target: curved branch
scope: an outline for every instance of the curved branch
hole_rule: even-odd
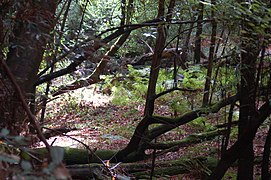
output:
[[[218,112],[221,108],[234,102],[238,100],[238,95],[234,95],[215,104],[209,107],[203,108],[193,111],[187,113],[180,117],[174,118],[163,117],[155,116],[151,116],[149,120],[150,124],[158,123],[163,124],[159,126],[150,130],[149,137],[150,139],[154,139],[154,138],[167,132],[179,126],[187,123],[201,116],[202,115]]]
[[[87,59],[85,57],[80,55],[81,56],[77,57],[75,61],[70,64],[70,65],[65,68],[58,71],[54,72],[50,74],[45,75],[40,77],[39,79],[35,84],[36,86],[51,80],[61,76],[65,75],[69,73],[71,73],[75,71],[77,66],[78,66],[85,60]]]
[[[194,89],[181,88],[175,87],[177,88],[172,88],[167,90],[155,95],[153,98],[154,99],[156,99],[168,93],[178,90],[179,91],[185,91],[194,92],[198,91]]]
[[[105,44],[120,36],[124,34],[128,34],[132,31],[142,27],[151,26],[156,26],[161,25],[161,21],[165,23],[161,18],[157,18],[149,21],[144,22],[140,24],[129,24],[109,29],[103,32],[96,36],[97,39],[95,41],[92,52],[93,53],[96,51]],[[76,67],[80,65],[83,61],[87,59],[86,57],[82,56],[82,62],[78,62],[76,61],[72,62],[69,66],[65,68],[55,72],[52,74],[45,75],[39,78],[39,79],[35,84],[36,86],[56,78],[72,72],[76,70]],[[172,23],[170,24],[184,24],[193,23],[196,21],[176,21]],[[100,37],[107,32],[111,31],[115,30],[117,30],[116,31],[99,41],[99,37]],[[204,22],[208,22],[212,20],[204,20]],[[122,29],[126,27],[128,28],[124,29]]]
[[[215,130],[206,132],[197,134],[192,134],[180,140],[167,142],[165,143],[149,143],[146,148],[146,149],[150,148],[161,149],[166,149],[173,148],[175,147],[179,149],[181,147],[186,147],[192,144],[195,144],[210,140],[218,136],[225,134],[226,130],[222,129],[217,129]]]
[[[137,153],[138,149],[139,149],[143,147],[139,147],[142,146],[142,141],[148,141],[143,143],[144,144],[146,145],[154,139],[160,135],[173,129],[179,126],[189,122],[199,117],[204,114],[214,113],[218,112],[221,108],[234,102],[238,100],[238,95],[234,95],[226,99],[215,104],[208,108],[203,108],[195,111],[189,112],[180,117],[176,118],[172,118],[155,116],[145,116],[139,123],[136,128],[134,133],[127,146],[116,154],[115,160],[118,161],[126,161],[129,155],[134,156],[133,152]],[[150,130],[148,130],[149,125],[151,124],[155,124],[156,123],[163,124],[159,126]],[[145,147],[144,146],[143,149],[142,148],[143,151]],[[147,130],[148,132],[145,131]]]

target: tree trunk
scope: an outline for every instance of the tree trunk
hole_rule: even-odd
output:
[[[43,0],[38,3],[33,2],[28,4],[28,10],[24,5],[17,13],[18,18],[13,32],[14,36],[11,43],[14,45],[9,48],[7,59],[7,63],[13,74],[16,78],[21,88],[26,94],[32,92],[32,89],[37,79],[37,73],[42,59],[46,44],[48,40],[48,35],[53,28],[55,24],[54,20],[54,16],[56,8],[56,1],[54,0],[47,1]],[[30,13],[34,15],[29,15]],[[21,17],[23,19],[18,19]]]
[[[17,12],[16,17],[16,22],[13,31],[13,35],[11,41],[12,46],[9,47],[9,51],[7,55],[7,63],[9,67],[16,79],[23,93],[25,93],[27,99],[31,98],[31,94],[33,91],[34,85],[37,79],[37,74],[40,64],[42,60],[46,44],[48,41],[48,35],[55,25],[54,16],[57,5],[57,2],[54,0],[45,1],[34,2],[30,1],[25,4],[21,4]],[[1,122],[2,122],[1,126],[7,127],[11,132],[13,134],[17,134],[21,131],[24,126],[23,120],[25,117],[20,103],[13,92],[11,92],[8,98],[6,96],[6,100],[3,105],[7,107],[5,110],[0,112]],[[6,114],[10,114],[7,117]]]
[[[211,113],[217,113],[221,108],[233,103],[237,101],[237,96],[232,96],[217,103],[207,108],[203,108],[190,112],[186,113],[180,117],[174,118],[155,116],[148,117],[144,117],[142,121],[138,124],[134,133],[128,145],[123,149],[116,154],[115,159],[117,161],[126,162],[127,160],[131,161],[131,159],[135,159],[139,160],[139,157],[142,161],[146,156],[145,151],[148,147],[148,145],[152,140],[161,135],[177,127],[192,121],[197,118]],[[150,124],[157,124],[157,126],[149,130],[148,134],[143,134]],[[147,141],[145,146],[142,146],[142,140]]]
[[[253,29],[247,24],[248,22],[244,20],[242,23],[241,46],[241,70],[240,68],[241,80],[239,93],[240,95],[240,111],[238,131],[239,137],[246,129],[250,128],[257,114],[255,102],[256,102],[255,94],[256,88],[255,90],[256,70],[256,65],[257,57],[259,53],[258,36],[254,34]],[[238,173],[237,178],[241,180],[246,179],[246,180],[253,179],[253,158],[254,160],[253,144],[252,139],[244,150],[240,155],[238,162]]]
[[[217,24],[216,22],[214,9],[212,9],[211,16],[214,18],[212,22],[212,26],[211,43],[209,51],[208,64],[208,66],[207,75],[204,90],[203,102],[202,106],[206,106],[208,104],[209,100],[210,89],[212,76],[213,65],[214,55],[215,57],[215,52],[216,38]],[[213,6],[213,8],[216,4],[216,0],[212,0],[211,3]]]
[[[266,180],[270,179],[269,166],[270,149],[271,145],[271,126],[269,126],[269,130],[266,137],[264,148],[262,164],[261,175],[262,180]]]
[[[154,108],[154,100],[156,100],[152,97],[155,96],[156,92],[156,84],[159,73],[162,55],[163,49],[164,51],[164,47],[166,40],[166,28],[163,26],[161,25],[157,27],[157,32],[158,36],[156,42],[154,52],[152,61],[148,88],[145,106],[144,115],[145,116],[149,116],[153,114]],[[164,0],[160,0],[159,3],[158,18],[164,16]]]
[[[262,105],[258,112],[254,122],[252,122],[252,125],[248,127],[244,130],[243,134],[239,136],[239,138],[223,155],[217,166],[209,177],[208,179],[213,180],[221,180],[228,169],[239,157],[244,155],[242,155],[250,145],[250,142],[252,142],[259,127],[262,124],[266,118],[270,116],[271,110],[270,102],[266,102],[266,103]],[[251,173],[249,172],[245,172],[249,174]]]
[[[202,28],[202,24],[204,8],[204,5],[201,1],[198,6],[199,6],[198,11],[197,27],[195,44],[194,61],[196,64],[199,63],[200,63],[201,53],[201,40]]]
[[[116,155],[116,159],[119,161],[122,161],[124,157],[134,152],[133,157],[139,156],[143,158],[145,154],[144,150],[145,142],[144,136],[148,135],[147,134],[147,130],[149,122],[148,123],[149,119],[148,117],[152,115],[154,110],[154,106],[155,98],[154,98],[156,91],[156,84],[159,72],[162,53],[163,51],[166,39],[166,30],[164,26],[160,24],[157,28],[158,35],[156,41],[153,57],[152,62],[150,75],[148,88],[145,106],[144,115],[145,116],[138,125],[130,141],[127,146]],[[163,17],[165,9],[164,8],[164,0],[159,0],[158,18]]]

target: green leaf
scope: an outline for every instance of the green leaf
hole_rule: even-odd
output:
[[[250,22],[248,22],[248,25],[252,27],[256,27],[254,26],[256,25]]]

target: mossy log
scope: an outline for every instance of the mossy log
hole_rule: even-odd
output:
[[[155,166],[154,177],[165,177],[172,176],[180,174],[183,174],[195,171],[202,174],[204,176],[208,176],[216,165],[217,164],[217,160],[213,158],[209,157],[198,157],[190,159],[185,158],[181,158],[176,160],[168,161],[157,161]],[[130,177],[137,179],[150,179],[150,172],[152,167],[151,163],[147,163],[141,162],[143,163],[123,163],[114,169],[114,173],[121,175],[125,174]],[[87,164],[83,165],[71,165],[67,167],[71,175],[75,179],[89,179],[93,178],[102,177],[103,165],[99,164]],[[115,164],[111,164],[112,168]]]
[[[158,149],[166,149],[170,148],[175,147],[175,146],[179,148],[182,147],[186,147],[190,145],[199,143],[214,139],[216,137],[225,134],[226,130],[224,129],[216,129],[214,130],[213,130],[197,134],[193,134],[189,135],[183,139],[174,141],[169,141],[161,143],[154,143],[156,144],[150,143],[149,145],[150,147]]]
[[[154,173],[154,177],[162,177],[166,178],[172,176],[190,173],[200,176],[199,179],[204,179],[208,177],[211,173],[218,163],[218,159],[210,156],[201,156],[193,158],[183,157],[176,160],[164,161],[156,161],[155,166]],[[102,164],[96,163],[91,164],[77,165],[71,165],[67,166],[67,170],[68,169],[73,179],[105,179],[105,172]],[[136,163],[122,163],[114,169],[114,173],[121,175],[126,174],[124,175],[130,177],[133,179],[150,179],[150,174],[152,166],[151,162],[138,162]],[[256,164],[260,164],[262,161],[262,157],[255,157],[254,162]],[[110,164],[109,168],[114,166],[117,164]],[[237,166],[237,163],[234,163],[233,166]]]
[[[91,154],[88,150],[84,149],[75,148],[63,147],[64,151],[64,157],[63,161],[66,165],[79,164],[99,163],[102,161],[100,160],[108,160],[112,158],[117,152],[118,151],[110,150],[99,150],[95,151],[95,155]],[[39,148],[34,150],[36,154],[40,157],[44,157],[48,156],[48,152],[46,148]]]
[[[85,149],[71,148],[67,147],[63,147],[64,149],[64,158],[63,160],[65,164],[70,165],[75,164],[79,164],[100,163],[102,159],[103,160],[107,160],[111,159],[111,162],[114,162],[114,157],[117,153],[117,151],[113,150],[97,150],[94,155],[89,151]],[[167,151],[168,149],[174,151],[175,151],[181,147],[185,147],[194,144],[200,143],[209,140],[211,140],[218,136],[223,134],[226,130],[217,129],[215,130],[209,131],[198,134],[192,134],[181,140],[175,141],[170,141],[162,143],[156,143],[154,144],[150,143],[148,148],[152,148],[163,149]],[[40,149],[35,149],[35,153],[36,151],[38,155],[42,157],[47,155],[47,150],[44,148],[38,148]],[[138,157],[136,156],[131,158],[127,157],[126,156],[127,161],[124,162],[133,162],[138,161],[142,159],[142,157]],[[162,150],[159,154],[163,154]],[[147,159],[151,156],[146,156]]]

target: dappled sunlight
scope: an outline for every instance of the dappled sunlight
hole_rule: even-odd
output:
[[[143,114],[143,106],[138,103],[132,103],[126,106],[117,106],[111,104],[112,97],[95,91],[95,88],[92,87],[88,88],[83,88],[70,93],[51,102],[47,107],[47,115],[43,126],[50,128],[63,128],[74,129],[62,136],[56,136],[48,139],[48,143],[56,146],[80,148],[84,148],[83,143],[93,148],[110,149],[117,149],[124,148],[132,134],[133,130]],[[33,146],[40,147],[44,147],[43,143],[38,143]]]
[[[92,105],[93,107],[97,107],[105,105],[111,102],[112,101],[112,97],[99,92],[99,88],[97,84],[95,84],[87,87],[85,87],[72,91],[65,95],[63,98],[65,98],[68,96],[72,96],[78,104],[79,104],[83,103]]]

